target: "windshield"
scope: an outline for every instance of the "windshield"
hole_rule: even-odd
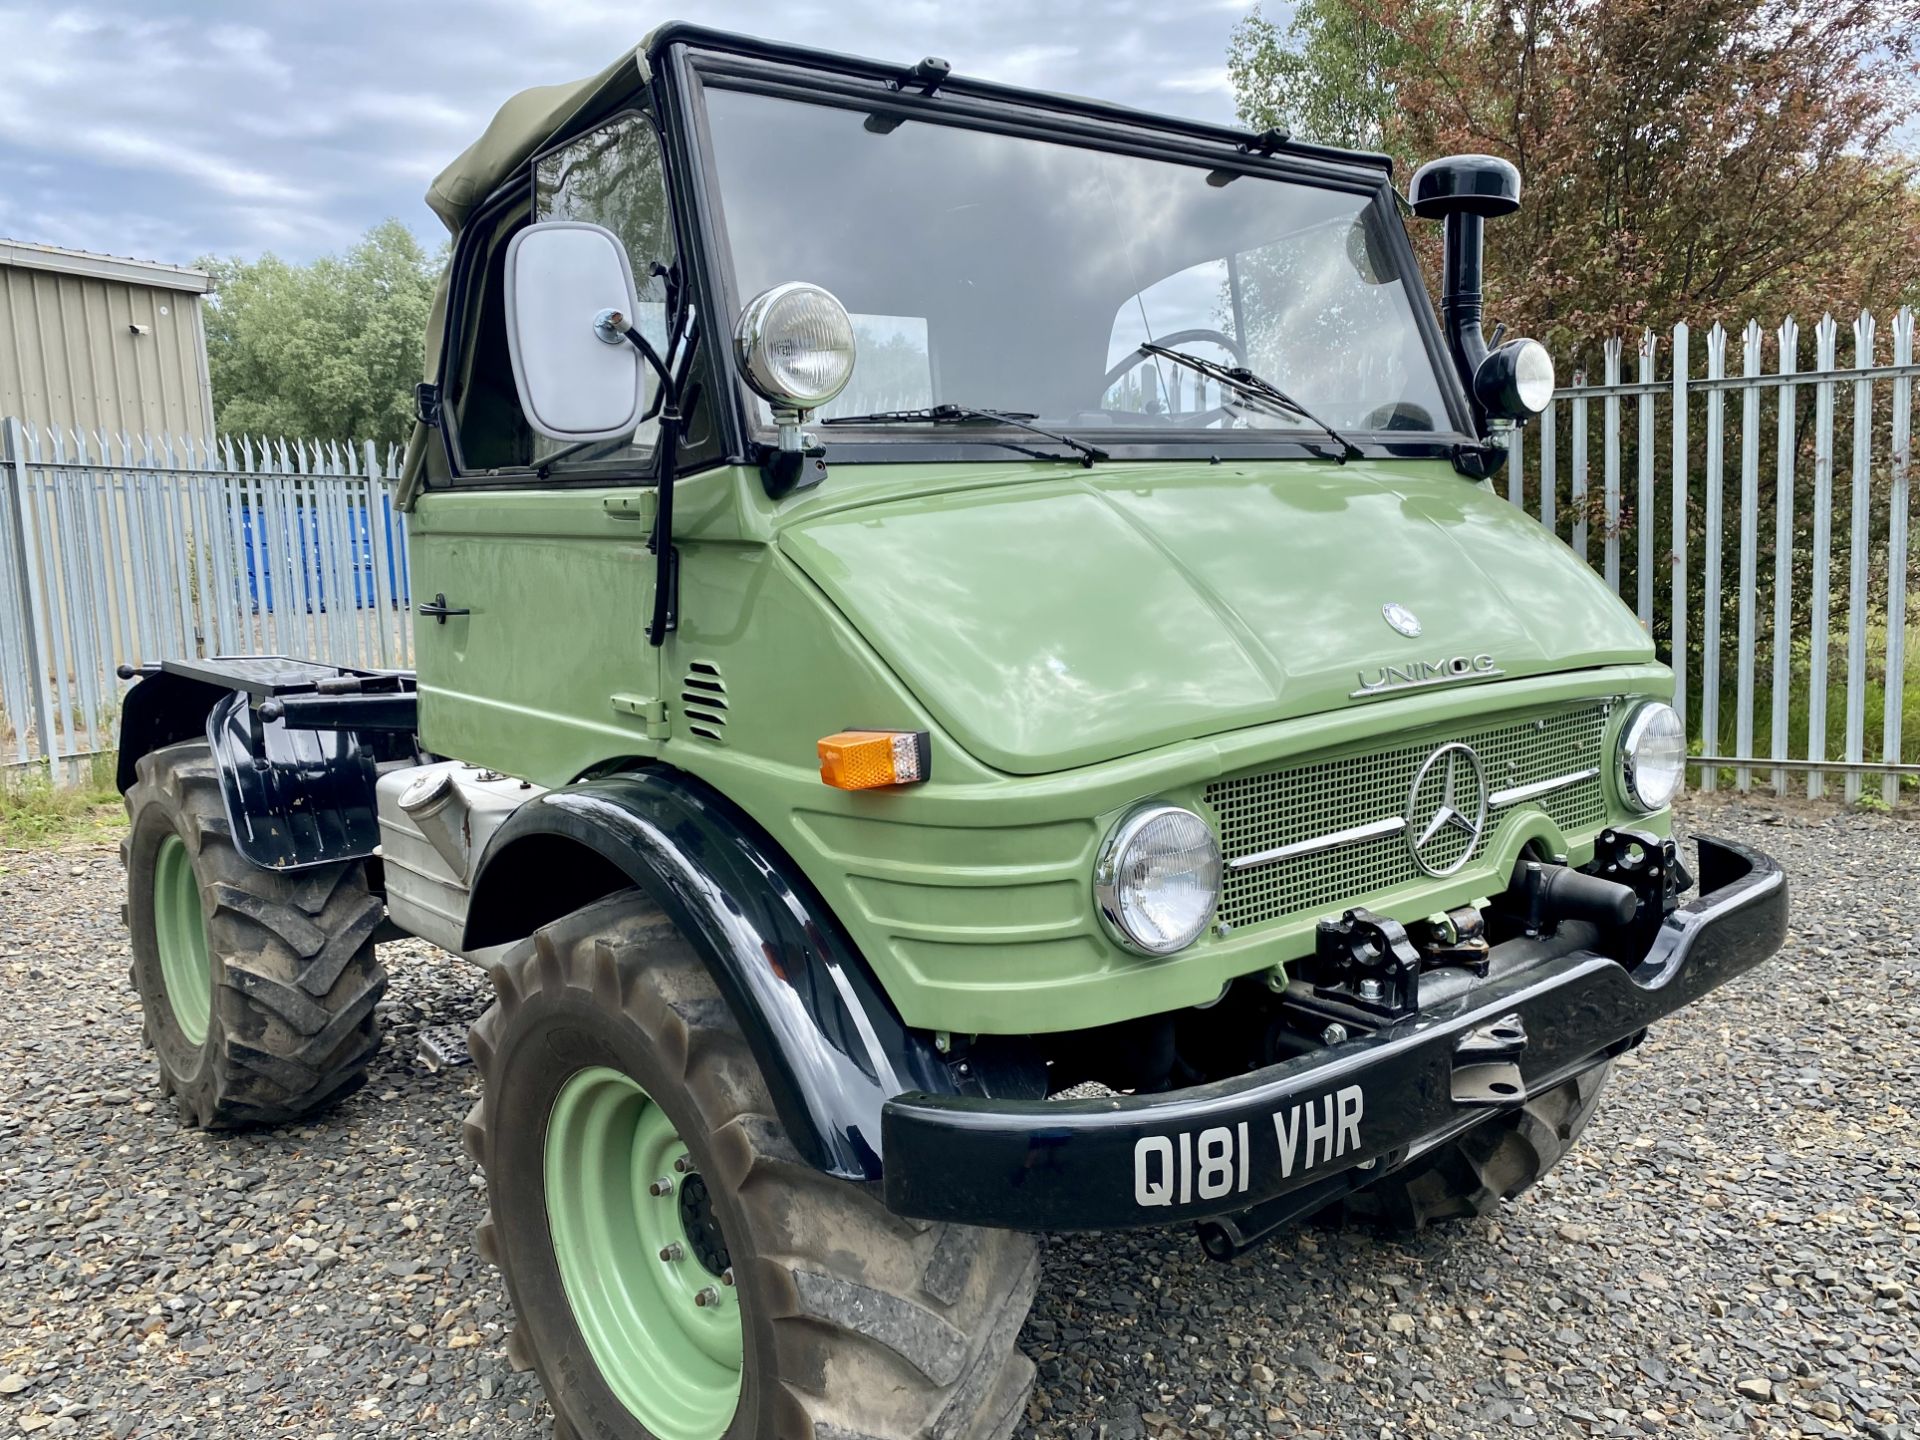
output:
[[[1311,424],[1138,347],[1148,341],[1257,373],[1342,431],[1451,431],[1451,420],[1385,227],[1399,221],[1369,195],[911,120],[885,133],[861,112],[709,87],[707,100],[722,219],[741,300],[786,280],[818,283],[836,294],[853,315],[859,355],[851,384],[817,419],[947,404],[1019,411],[1053,427],[1131,432],[1120,440],[1239,430],[1315,432]]]

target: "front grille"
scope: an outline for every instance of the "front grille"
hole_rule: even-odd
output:
[[[1219,820],[1222,854],[1230,860],[1401,817],[1419,767],[1442,744],[1454,739],[1470,745],[1481,758],[1489,794],[1604,766],[1603,742],[1610,706],[1599,703],[1553,713],[1503,722],[1394,749],[1234,777],[1209,784],[1204,795]],[[1414,862],[1404,833],[1390,833],[1226,874],[1217,917],[1236,928],[1302,913],[1335,913],[1377,895],[1430,877]],[[1603,773],[1532,799],[1491,807],[1479,845],[1483,846],[1506,814],[1526,806],[1538,807],[1570,838],[1599,829],[1606,819]]]

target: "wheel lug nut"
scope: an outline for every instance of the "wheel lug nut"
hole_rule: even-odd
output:
[[[729,1266],[724,1271],[720,1278],[722,1285],[730,1288],[734,1286],[736,1282],[733,1268]]]
[[[648,1188],[649,1194],[655,1197],[664,1197],[672,1194],[674,1190],[674,1184],[671,1179],[663,1177],[650,1183]]]
[[[682,1155],[673,1162],[673,1169],[680,1174],[690,1174],[694,1172],[696,1167],[690,1155]]]
[[[699,1290],[694,1297],[695,1304],[703,1308],[717,1306],[721,1301],[721,1294],[718,1288],[710,1285]]]
[[[677,1262],[684,1259],[684,1247],[678,1242],[672,1242],[661,1248],[659,1252],[659,1258],[664,1262]]]

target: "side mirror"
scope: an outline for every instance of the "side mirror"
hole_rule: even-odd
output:
[[[628,436],[637,429],[645,409],[645,370],[642,355],[623,335],[626,327],[635,323],[639,304],[629,258],[618,237],[604,227],[576,221],[547,221],[527,227],[513,237],[506,253],[504,291],[508,346],[521,408],[529,425],[542,436],[566,443]]]

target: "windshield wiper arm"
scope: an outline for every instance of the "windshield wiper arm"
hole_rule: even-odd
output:
[[[1095,462],[1110,459],[1108,452],[1085,442],[1030,423],[1038,417],[1032,412],[991,410],[979,407],[951,404],[940,404],[929,407],[879,412],[861,415],[837,416],[821,421],[822,425],[956,424],[971,423],[999,423],[1030,432],[1065,446],[1080,455],[1083,466],[1090,468]]]
[[[1148,342],[1138,347],[1140,353],[1167,359],[1247,395],[1271,401],[1285,407],[1317,427],[1342,448],[1338,462],[1344,464],[1348,458],[1364,458],[1364,452],[1354,443],[1277,386],[1243,366],[1230,367],[1175,349]]]

